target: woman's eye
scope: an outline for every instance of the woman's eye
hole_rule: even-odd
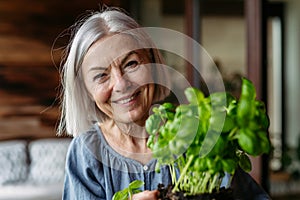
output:
[[[134,60],[130,61],[125,65],[125,67],[128,71],[129,70],[133,69],[138,66],[139,62],[138,64],[138,61]]]
[[[109,74],[104,73],[100,73],[98,74],[95,76],[94,76],[93,80],[96,81],[100,82],[100,83],[105,81],[107,79],[108,75]]]

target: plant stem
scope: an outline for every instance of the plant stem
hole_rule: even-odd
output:
[[[129,200],[132,200],[132,196],[133,194],[131,188],[128,188],[128,192]]]
[[[213,177],[213,179],[210,185],[209,192],[209,193],[213,193],[212,192],[215,187],[218,191],[219,187],[218,182],[217,183],[219,176],[219,174],[215,174]]]
[[[208,183],[210,179],[211,176],[209,172],[204,172],[205,175],[203,179],[201,189],[201,193],[205,193],[208,192],[208,188],[207,188],[209,184]]]
[[[197,182],[194,186],[194,188],[192,192],[191,190],[191,195],[198,194],[196,193],[201,193],[202,185],[202,181],[197,181]],[[195,178],[198,180],[203,180],[204,178],[204,174],[202,173],[196,173],[194,176],[199,178]]]
[[[182,171],[179,178],[174,187],[172,191],[173,192],[177,191],[178,189],[178,187],[180,183],[184,177],[190,165],[194,158],[194,155],[191,155],[189,158],[189,159]]]
[[[171,172],[171,176],[172,184],[174,185],[176,181],[176,173],[174,164],[169,164],[170,172]]]
[[[230,131],[228,138],[230,138],[230,139],[234,138],[234,135],[238,128],[239,127],[236,127]]]

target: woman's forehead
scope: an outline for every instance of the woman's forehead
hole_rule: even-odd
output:
[[[132,37],[132,36],[124,34],[114,34],[116,35],[112,35],[106,36],[100,39],[93,44],[89,49],[83,60],[83,65],[89,64],[87,65],[93,64],[89,62],[95,62],[95,61],[99,62],[98,65],[105,66],[106,66],[115,60],[126,55],[131,52],[136,51],[143,49],[143,48],[140,42]]]

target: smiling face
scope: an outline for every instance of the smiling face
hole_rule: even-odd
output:
[[[140,48],[136,40],[127,35],[118,34],[118,35],[107,36],[99,40],[90,47],[82,63],[82,70],[84,82],[89,93],[99,109],[109,117],[119,123],[129,123],[134,122],[140,125],[144,124],[145,120],[148,116],[148,112],[152,103],[154,91],[154,86],[152,76],[151,78],[150,57],[148,51]]]

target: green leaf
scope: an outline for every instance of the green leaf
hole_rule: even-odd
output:
[[[249,172],[253,169],[252,168],[251,162],[249,158],[246,154],[241,154],[239,157],[239,165],[245,172]]]
[[[171,161],[172,157],[168,148],[168,142],[167,145],[162,145],[161,145],[157,142],[155,143],[154,143],[152,151],[153,153],[153,157],[154,157],[161,160],[167,161]]]
[[[216,172],[215,171],[216,164],[214,160],[211,158],[207,158],[206,160],[206,164],[208,168],[208,172],[209,171],[212,173]]]
[[[226,111],[229,116],[236,117],[237,111],[237,101],[235,100],[231,100],[233,101],[229,102],[229,104],[227,108],[226,107]]]
[[[154,142],[155,136],[154,135],[150,135],[148,138],[147,143],[147,147],[150,147],[148,148],[153,149]]]
[[[242,85],[240,99],[246,98],[244,99],[254,100],[256,97],[256,92],[255,87],[251,81],[246,78],[243,77],[242,80]]]
[[[141,192],[142,191],[138,189],[134,189],[132,192],[134,193],[132,194],[136,194]]]
[[[235,122],[233,118],[228,115],[227,114],[225,120],[224,125],[222,131],[223,132],[230,132],[235,126]]]
[[[172,120],[174,119],[174,115],[176,107],[171,103],[165,103],[161,105],[158,108],[158,110],[157,114],[159,114],[160,118],[168,120]]]
[[[247,128],[251,129],[250,130],[255,132],[260,130],[262,126],[259,122],[259,121],[254,119],[254,120],[249,121],[247,125]]]
[[[207,161],[206,158],[197,158],[195,161],[193,166],[195,171],[201,172],[206,171],[207,171],[208,167],[207,165]]]
[[[226,115],[226,113],[224,112],[220,112],[213,110],[212,111],[210,119],[210,128],[215,131],[221,132],[224,126]]]
[[[169,150],[170,148],[171,153],[177,156],[179,156],[183,154],[183,152],[184,154],[187,148],[187,143],[185,141],[181,140],[176,140],[176,137],[174,140],[170,141],[169,146]]]
[[[189,117],[193,116],[198,115],[198,107],[194,105],[189,105],[181,104],[183,105],[179,105],[176,109],[176,110],[175,118],[180,118],[188,116]]]
[[[221,136],[220,135],[217,139],[217,140],[211,151],[210,151],[208,155],[209,157],[214,156],[218,156],[216,155],[222,156],[220,155],[224,154],[224,151],[227,145],[227,140],[226,140]]]
[[[216,145],[219,142],[217,141],[221,142],[220,139],[220,132],[215,131],[211,130],[209,130],[205,136],[204,140],[203,140],[199,154],[200,157],[203,157],[212,155],[216,155],[216,152],[214,151],[212,151]],[[217,150],[219,150],[218,148]]]
[[[258,111],[258,113],[255,119],[255,120],[260,126],[263,130],[267,130],[269,127],[269,119],[266,113],[261,111]]]
[[[263,150],[259,153],[269,153],[271,147],[270,142],[268,138],[267,133],[263,131],[259,131],[257,134],[259,138],[260,142],[259,140],[259,143],[261,147],[260,149]]]
[[[132,195],[137,193],[140,192],[139,188],[144,185],[144,182],[139,180],[135,180],[131,182],[128,187],[115,193],[112,199],[113,200],[127,200],[132,198]]]
[[[188,145],[191,144],[195,137],[197,133],[199,121],[199,119],[194,116],[192,117],[185,117],[179,127],[177,132],[176,133],[175,140],[180,140],[184,142]]]
[[[247,126],[248,122],[254,118],[256,107],[255,103],[256,93],[254,85],[247,79],[243,78],[242,81],[242,89],[239,101],[238,100],[237,111],[237,118],[239,125],[243,127]]]
[[[175,134],[176,136],[176,133],[179,129],[181,125],[182,121],[180,118],[176,118],[172,121],[168,121],[165,125],[169,132],[167,135],[169,136],[167,137],[174,137]]]
[[[247,123],[254,118],[255,110],[256,109],[255,105],[255,101],[250,99],[242,98],[238,101],[237,110],[237,118],[238,122],[241,127],[245,127],[249,124]]]
[[[174,104],[167,102],[165,103],[163,103],[161,109],[165,109],[167,111],[171,112],[175,112],[176,106]]]
[[[256,100],[258,101],[255,101],[256,108],[259,112],[260,113],[266,113],[266,110],[264,102],[260,101]]]
[[[161,122],[161,118],[158,114],[154,114],[150,116],[149,117],[146,121],[145,127],[147,132],[151,135],[155,135],[158,131],[160,127]]]
[[[115,193],[112,199],[113,200],[128,200],[128,188],[124,188],[126,189],[119,191]]]
[[[129,189],[130,187],[133,191],[133,189],[137,189],[144,185],[144,182],[140,180],[136,180],[134,181],[129,184]]]
[[[245,128],[246,129],[242,129],[238,130],[238,142],[242,150],[243,150],[249,154],[254,156],[259,154],[260,150],[259,141],[255,133],[250,130]]]
[[[177,145],[177,142],[174,140],[172,140],[171,142],[170,140],[169,147],[171,153],[176,155],[180,153],[179,152]]]
[[[222,162],[222,168],[223,168],[225,172],[227,172],[231,174],[234,174],[235,170],[236,170],[237,164],[235,160],[231,159],[224,159],[220,162]]]
[[[187,99],[191,104],[199,104],[204,98],[204,94],[199,90],[196,88],[191,87],[187,88],[184,92]]]
[[[228,95],[224,92],[215,92],[217,93],[213,93],[209,96],[212,106],[215,107],[219,107],[223,108],[227,107],[228,103],[228,99],[230,101],[232,100],[232,96],[230,95]]]

